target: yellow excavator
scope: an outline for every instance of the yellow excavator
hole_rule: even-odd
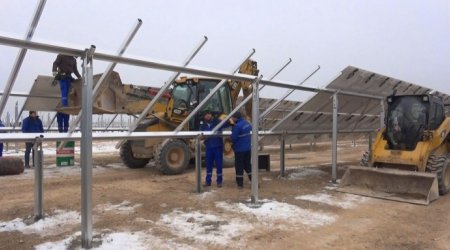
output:
[[[384,128],[378,132],[371,151],[364,154],[361,161],[362,167],[348,167],[339,185],[338,191],[385,199],[428,205],[432,201],[449,192],[450,188],[450,160],[449,156],[450,146],[450,117],[446,117],[444,103],[439,97],[430,94],[418,95],[391,96],[387,97],[387,109]]]
[[[173,131],[188,115],[210,92],[222,79],[181,77],[173,83],[170,89],[166,91],[146,117],[138,126],[135,131]],[[120,151],[120,155],[123,162],[128,168],[141,168],[146,166],[150,159],[154,159],[156,167],[164,174],[180,174],[186,169],[193,155],[194,145],[190,139],[170,139],[129,140],[122,144]],[[123,84],[117,72],[112,72],[108,77],[100,95],[93,102],[93,114],[126,114],[133,115],[140,114],[160,89],[128,84]],[[204,110],[208,110],[217,115],[230,113],[235,106],[241,89],[245,97],[251,94],[251,82],[241,82],[228,80],[213,96],[199,113],[187,123],[183,130],[188,131],[198,131]],[[56,111],[70,114],[78,114],[81,107],[81,85],[74,81],[68,97],[69,107],[57,106]],[[251,60],[247,60],[240,67],[239,73],[247,74],[256,76],[258,74],[257,63]],[[234,164],[234,156],[229,139],[224,140],[224,165]],[[95,85],[102,75],[94,75]],[[245,109],[248,115],[250,114],[251,106],[247,105]]]

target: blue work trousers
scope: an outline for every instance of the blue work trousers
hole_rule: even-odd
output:
[[[30,154],[32,151],[32,157],[33,167],[34,165],[34,156],[35,152],[33,148],[34,144],[35,143],[26,142],[25,157],[24,155],[25,161],[25,167],[30,167],[29,163],[30,161]]]
[[[58,128],[59,133],[68,132],[69,124],[69,120],[70,116],[71,115],[58,112],[56,116],[57,120]]]
[[[206,153],[205,157],[206,169],[207,173],[206,174],[206,185],[210,185],[211,183],[213,168],[215,162],[215,164],[217,172],[217,184],[222,184],[223,179],[222,177],[223,155],[223,147],[206,147]]]
[[[251,151],[247,151],[243,152],[235,152],[235,164],[236,182],[239,187],[242,187],[243,185],[244,169],[247,174],[250,181],[251,181],[252,176],[251,167]]]
[[[59,83],[61,94],[61,103],[62,107],[67,107],[68,105],[68,96],[71,85],[72,80],[70,77],[66,77],[60,80],[59,79]]]
[[[3,149],[3,143],[0,143],[0,157],[2,157]]]

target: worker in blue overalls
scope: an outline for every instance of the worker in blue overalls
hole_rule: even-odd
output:
[[[206,165],[206,175],[205,186],[207,187],[211,186],[212,179],[212,175],[214,163],[216,167],[217,173],[217,177],[216,181],[217,183],[217,187],[222,187],[223,177],[222,178],[223,155],[223,138],[219,136],[215,136],[206,138],[204,142],[206,149],[205,161]],[[203,121],[201,122],[200,131],[211,131],[222,121],[215,117],[211,111],[207,110],[204,112]],[[220,131],[224,128],[228,126],[228,124],[226,124],[217,130]]]
[[[251,164],[251,135],[252,127],[250,123],[243,118],[241,112],[237,112],[233,114],[232,119],[234,123],[231,136],[235,158],[235,162],[236,182],[239,189],[243,189],[243,185],[244,169],[247,174],[250,181],[252,179]]]
[[[77,69],[76,57],[68,55],[59,54],[53,64],[52,71],[55,78],[59,83],[61,94],[61,107],[68,107],[68,95],[70,90],[71,84],[74,79],[72,76],[72,72],[76,75],[78,79],[81,79],[81,76]],[[69,122],[70,115],[68,114],[57,112],[57,118],[58,128],[59,132],[68,132]]]

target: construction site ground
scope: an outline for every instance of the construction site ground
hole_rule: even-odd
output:
[[[250,204],[250,184],[246,178],[243,191],[236,188],[234,168],[224,168],[224,183],[222,188],[213,185],[200,194],[196,193],[196,175],[193,167],[181,175],[168,176],[160,174],[151,164],[142,169],[129,169],[122,165],[117,152],[94,152],[93,186],[92,190],[93,210],[94,248],[105,249],[333,249],[450,249],[450,195],[444,196],[427,206],[375,199],[339,193],[331,183],[331,147],[327,142],[312,147],[308,145],[296,146],[286,150],[287,177],[280,177],[278,148],[264,148],[271,156],[271,172],[261,170],[259,176],[260,190],[258,207]],[[0,177],[0,249],[79,249],[81,224],[80,209],[81,182],[79,165],[72,167],[55,167],[55,155],[45,157],[44,182],[44,202],[45,220],[33,224],[34,194],[34,174],[32,169],[20,175]],[[351,142],[338,144],[338,179],[342,176],[347,166],[358,165],[360,157],[367,147],[363,142],[353,145]]]

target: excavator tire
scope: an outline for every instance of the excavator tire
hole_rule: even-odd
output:
[[[129,141],[125,141],[127,142],[123,143],[120,149],[120,156],[122,160],[122,161],[127,167],[132,168],[141,168],[145,167],[148,163],[150,159],[148,158],[138,158],[134,157],[132,150],[131,142]]]
[[[368,167],[369,165],[369,153],[367,150],[363,155],[360,162],[360,166]]]
[[[170,175],[174,175],[183,173],[188,166],[191,157],[189,148],[187,144],[183,141],[178,139],[166,139],[160,144],[156,146],[155,151],[155,164],[156,168],[160,170],[164,174]]]
[[[446,156],[441,156],[431,155],[428,160],[426,170],[427,168],[427,172],[437,173],[436,174],[437,176],[439,193],[440,195],[444,195],[448,193],[450,190],[450,159]]]
[[[22,159],[21,158],[9,157],[0,157],[0,176],[3,175],[15,175],[20,174],[24,172],[24,163]]]

